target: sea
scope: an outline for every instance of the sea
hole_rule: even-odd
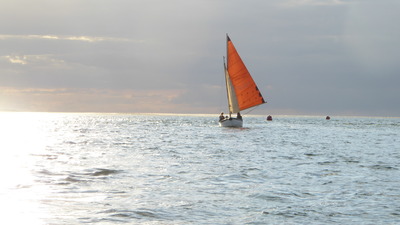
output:
[[[0,224],[47,224],[52,225],[103,224],[277,224],[400,224],[400,118],[356,117],[331,116],[331,120],[326,120],[324,116],[273,116],[273,121],[266,121],[265,116],[254,116],[244,115],[244,128],[223,128],[218,126],[218,115],[134,114],[56,113],[24,113],[6,112],[0,114],[0,214]]]

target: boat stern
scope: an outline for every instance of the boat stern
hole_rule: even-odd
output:
[[[220,127],[239,127],[237,128],[243,127],[243,120],[235,118],[231,118],[227,119],[220,121],[219,122]]]

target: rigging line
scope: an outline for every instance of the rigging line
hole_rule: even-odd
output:
[[[246,115],[250,113],[254,110],[260,106],[261,105],[258,105],[254,107],[250,110],[244,113],[243,115]]]

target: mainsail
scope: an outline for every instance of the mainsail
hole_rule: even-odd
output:
[[[225,74],[225,76],[227,92],[228,101],[229,109],[230,114],[240,112],[240,111],[234,88],[231,81],[228,71],[224,62]]]
[[[226,75],[227,90],[228,94],[229,108],[231,113],[235,113],[261,104],[266,103],[263,98],[258,88],[239,55],[234,46],[228,35],[227,36],[227,64],[225,69]]]

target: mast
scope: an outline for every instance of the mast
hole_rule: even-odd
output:
[[[229,89],[228,85],[229,79],[228,81],[229,77],[225,61],[225,57],[223,55],[223,59],[225,79],[226,92],[228,101],[228,109],[231,115],[231,103],[229,91],[228,89]]]
[[[225,63],[225,58],[224,60],[225,73],[226,85],[227,90],[228,102],[229,116],[230,118],[233,110],[232,101],[232,86],[229,75],[228,71],[227,66]],[[226,58],[227,56],[226,64],[228,61],[228,42],[230,39],[227,33],[226,34]]]

